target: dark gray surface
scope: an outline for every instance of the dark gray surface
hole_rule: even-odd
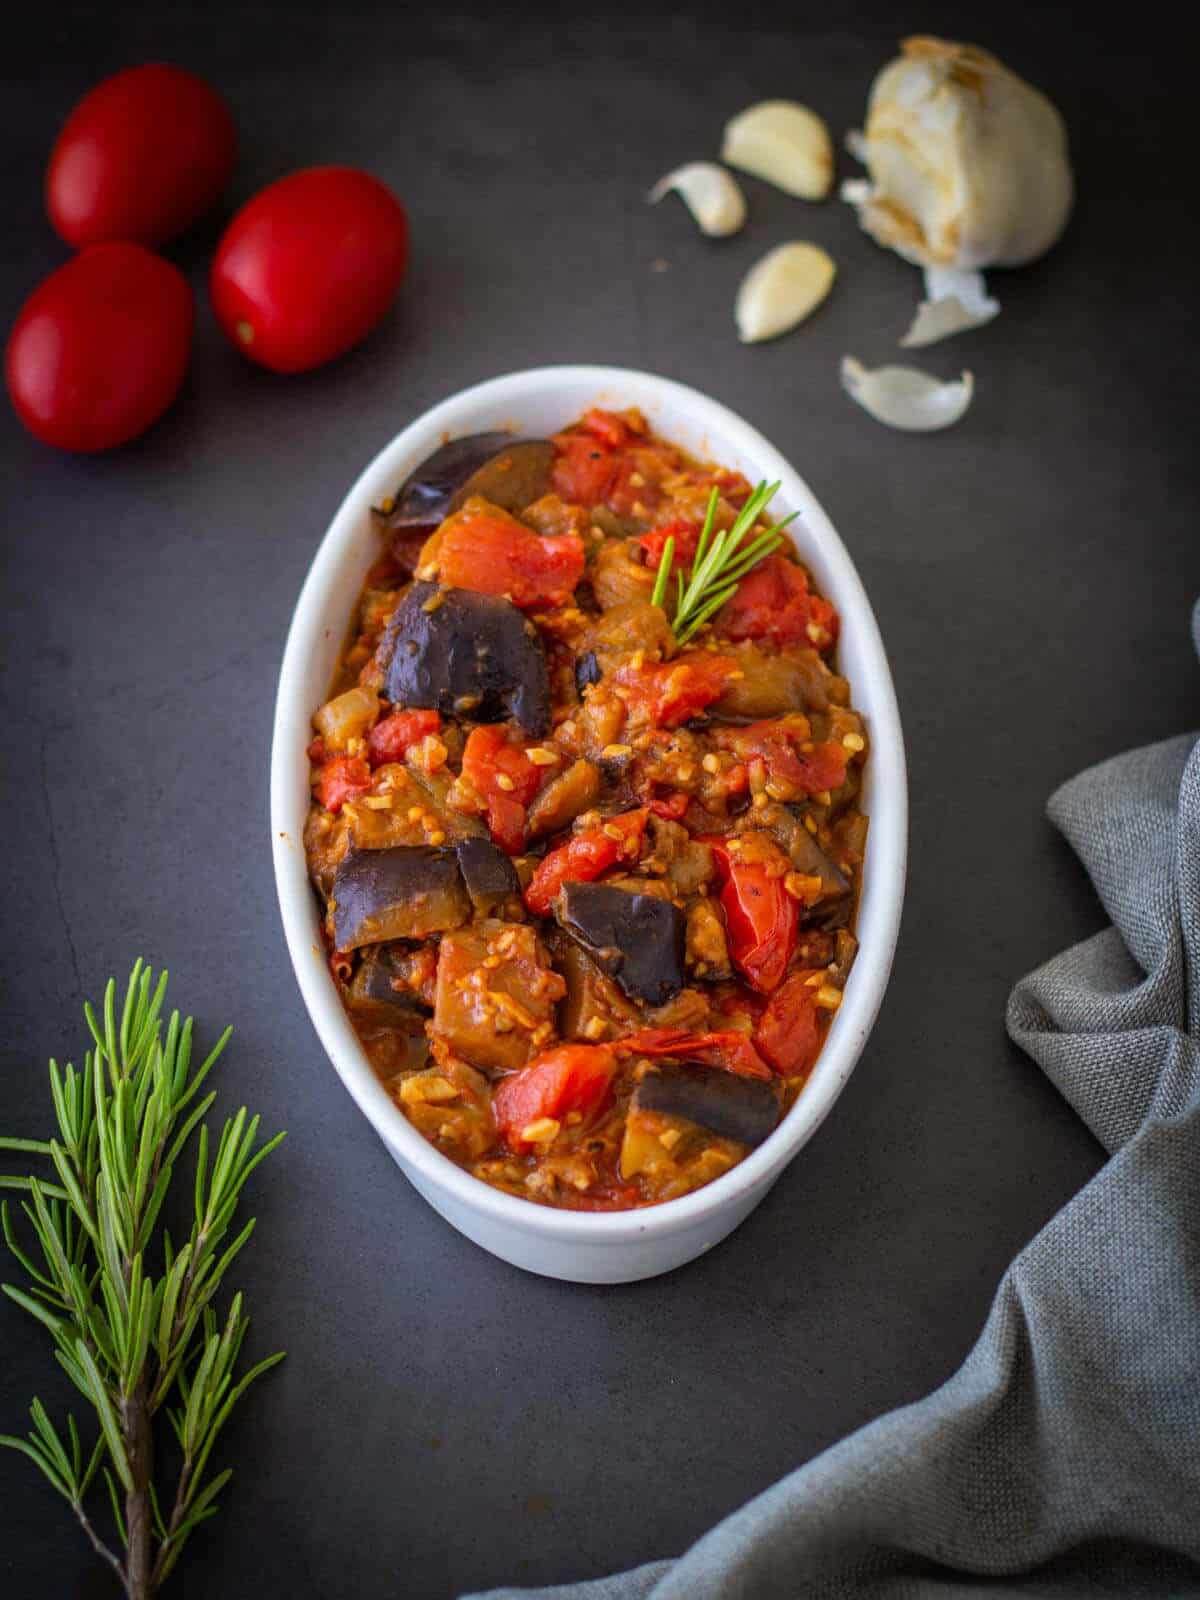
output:
[[[718,1517],[861,1422],[944,1379],[972,1343],[1006,1260],[1099,1164],[1099,1148],[1001,1029],[1011,980],[1103,919],[1080,872],[1041,816],[1050,788],[1094,759],[1195,725],[1200,699],[1185,618],[1200,579],[1190,327],[1197,227],[1187,196],[1192,94],[1164,28],[1082,35],[1069,9],[931,5],[915,20],[863,3],[772,20],[746,4],[685,21],[653,8],[511,21],[354,6],[46,10],[3,64],[0,315],[9,324],[23,296],[64,254],[40,214],[41,164],[62,115],[99,72],[161,56],[209,73],[231,98],[244,139],[234,198],[294,166],[335,159],[366,165],[395,186],[412,213],[415,259],[397,311],[368,346],[322,374],[284,381],[248,368],[219,340],[202,299],[194,368],[179,406],[146,440],[106,460],[62,459],[0,419],[5,507],[4,819],[7,939],[0,1128],[33,1136],[45,1131],[44,1058],[80,1050],[79,1000],[140,951],[172,967],[175,997],[210,1028],[235,1021],[224,1103],[247,1100],[292,1137],[254,1188],[260,1231],[243,1269],[259,1349],[283,1341],[292,1353],[228,1436],[238,1471],[218,1530],[200,1533],[177,1586],[188,1595],[440,1596],[506,1579],[560,1580],[677,1552]],[[420,409],[469,382],[518,367],[571,359],[624,361],[694,383],[743,413],[799,465],[841,531],[875,600],[906,718],[913,798],[910,893],[892,986],[867,1053],[829,1121],[756,1214],[710,1257],[661,1281],[611,1290],[563,1286],[519,1274],[460,1239],[408,1188],[327,1066],[300,1004],[277,925],[267,834],[267,751],[275,678],[290,609],[320,534],[360,466]],[[808,99],[839,129],[857,122],[871,75],[912,22],[986,43],[1054,95],[1070,122],[1083,198],[1067,240],[1040,266],[996,279],[1000,323],[927,353],[933,371],[976,370],[976,406],[953,434],[921,440],[883,431],[837,392],[837,359],[894,360],[918,277],[860,236],[846,207],[807,208],[748,180],[751,223],[733,242],[703,242],[675,202],[651,211],[641,193],[670,164],[715,150],[725,116],[767,94]],[[24,1461],[0,1457],[0,1588],[13,1597],[111,1592],[67,1514]],[[738,348],[730,321],[735,283],[761,251],[789,236],[825,243],[842,266],[835,297],[806,330],[758,350]],[[0,1306],[0,1429],[20,1425],[29,1394],[62,1403],[41,1333]],[[177,252],[202,290],[206,238]]]

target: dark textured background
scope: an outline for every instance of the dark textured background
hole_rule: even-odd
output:
[[[283,380],[250,368],[221,342],[202,297],[194,365],[179,405],[146,439],[105,460],[56,457],[0,416],[5,534],[4,802],[6,949],[0,1128],[33,1136],[46,1132],[45,1056],[81,1050],[80,998],[142,951],[172,968],[175,998],[212,1029],[232,1018],[238,1037],[223,1069],[226,1106],[247,1100],[291,1137],[253,1188],[260,1230],[238,1276],[250,1294],[256,1347],[291,1350],[227,1437],[238,1472],[218,1529],[198,1535],[177,1587],[189,1596],[440,1597],[505,1579],[562,1580],[678,1551],[724,1513],[863,1421],[941,1382],[969,1348],[1007,1259],[1099,1164],[1098,1148],[1001,1028],[1014,977],[1101,924],[1101,911],[1041,812],[1050,788],[1091,761],[1196,723],[1200,689],[1185,622],[1200,581],[1192,328],[1197,227],[1189,173],[1193,89],[1146,8],[1110,33],[1069,6],[927,5],[917,14],[869,4],[694,12],[556,7],[501,21],[500,8],[216,4],[33,9],[0,66],[0,317],[7,326],[28,290],[65,255],[40,213],[41,167],[61,117],[100,73],[161,56],[206,72],[230,97],[243,137],[233,202],[295,165],[334,160],[362,164],[392,183],[411,211],[414,258],[397,310],[366,347],[323,373]],[[466,384],[514,368],[574,359],[636,364],[697,385],[746,415],[797,463],[841,530],[874,599],[901,694],[912,780],[911,874],[904,928],[889,997],[856,1075],[820,1134],[731,1241],[669,1278],[624,1288],[578,1288],[521,1275],[462,1240],[411,1191],[335,1079],[301,1007],[276,918],[267,825],[267,753],[276,672],[292,604],[319,537],[362,463],[421,409]],[[668,166],[715,151],[727,115],[772,94],[808,100],[839,130],[858,122],[872,73],[914,26],[988,44],[1054,96],[1070,124],[1082,196],[1069,236],[1043,264],[995,279],[1000,323],[926,353],[933,371],[976,370],[975,408],[952,434],[921,439],[882,430],[837,391],[837,359],[893,360],[918,290],[917,275],[862,237],[845,206],[806,207],[749,179],[750,225],[732,242],[703,241],[677,201],[651,211],[641,195]],[[110,1593],[63,1506],[24,1461],[0,1455],[0,1586],[7,1597]],[[766,247],[794,235],[824,243],[841,266],[835,295],[808,328],[764,348],[739,348],[730,321],[735,284]],[[64,1403],[40,1331],[0,1305],[0,1429],[20,1426],[29,1394]],[[212,231],[176,251],[200,292]]]

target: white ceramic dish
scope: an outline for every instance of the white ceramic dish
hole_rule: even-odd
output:
[[[608,367],[566,366],[515,373],[472,387],[432,408],[383,448],[351,488],[317,551],[292,620],[280,677],[272,750],[271,823],[277,886],[285,933],[301,993],[325,1050],[347,1089],[414,1186],[440,1214],[476,1243],[522,1268],[561,1279],[585,1282],[628,1282],[668,1271],[714,1246],[742,1221],[825,1118],[861,1054],[883,997],[898,932],[905,878],[907,797],[903,740],[891,675],[872,610],[846,549],[802,478],[762,436],[726,408],[689,387],[637,371]],[[743,472],[751,480],[782,481],[772,510],[800,512],[791,529],[800,554],[842,616],[839,662],[872,736],[862,801],[871,826],[857,928],[861,948],[817,1066],[795,1105],[771,1137],[726,1176],[684,1198],[625,1213],[587,1214],[545,1208],[490,1188],[453,1164],[411,1126],[375,1076],[346,1016],[325,962],[301,841],[309,796],[307,755],[311,714],[325,699],[359,590],[378,549],[369,512],[448,437],[506,428],[526,437],[546,437],[595,404],[641,408],[655,429],[695,454]]]

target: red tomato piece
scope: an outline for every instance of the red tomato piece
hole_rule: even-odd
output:
[[[525,904],[533,914],[544,915],[550,911],[552,902],[565,882],[591,882],[620,861],[635,861],[639,853],[646,823],[646,811],[639,809],[608,818],[604,824],[576,835],[564,844],[547,854],[538,865],[524,895]]]
[[[816,974],[809,971],[795,971],[772,994],[756,1027],[754,1042],[759,1052],[780,1075],[791,1077],[807,1075],[815,1062],[820,1045],[815,996],[817,987],[809,982]]]
[[[318,771],[314,789],[316,799],[328,811],[337,813],[347,800],[351,800],[368,791],[371,785],[371,774],[367,761],[359,757],[337,756],[325,761]]]
[[[525,842],[526,808],[541,785],[543,770],[530,762],[523,747],[510,741],[504,730],[494,726],[480,726],[473,729],[465,745],[462,762],[462,777],[486,802],[488,826],[494,841],[510,854],[519,853]]]
[[[673,519],[650,530],[636,540],[643,552],[645,564],[656,571],[660,566],[667,539],[673,537],[675,541],[673,568],[685,568],[691,563],[697,548],[700,530],[698,524],[685,519]]]
[[[685,817],[691,798],[683,792],[675,792],[668,795],[649,801],[648,810],[655,815],[665,819],[678,821]]]
[[[807,718],[799,717],[759,722],[736,728],[716,729],[714,736],[720,746],[737,754],[747,764],[748,774],[760,778],[769,775],[785,799],[797,799],[839,788],[845,781],[847,758],[844,746],[832,741],[824,741],[805,751],[803,745],[811,743]]]
[[[797,942],[799,922],[798,903],[784,888],[783,874],[775,875],[763,861],[740,861],[736,852],[731,852],[727,840],[708,836],[705,841],[712,849],[722,883],[720,902],[725,918],[732,960],[751,986],[761,993],[770,993],[781,984]]]
[[[62,238],[75,249],[114,239],[157,247],[182,233],[215,205],[232,176],[238,139],[227,103],[200,76],[161,62],[123,70],[101,81],[75,105],[53,146],[45,180],[45,200],[50,221]]]
[[[580,424],[581,431],[597,439],[607,448],[616,451],[635,438],[626,420],[617,414],[594,407],[585,414]]]
[[[696,1062],[741,1076],[768,1080],[773,1075],[746,1033],[735,1030],[691,1033],[684,1029],[651,1028],[638,1031],[615,1042],[612,1047],[617,1054],[650,1057],[666,1055]]]
[[[436,547],[441,583],[493,595],[506,595],[522,610],[566,604],[584,574],[585,556],[582,541],[576,533],[542,537],[509,514],[479,498],[473,498],[441,524]]]
[[[90,247],[47,277],[25,302],[14,325],[6,350],[6,376],[10,396],[21,422],[37,438],[60,449],[89,453],[113,448],[138,436],[160,417],[175,398],[186,371],[193,325],[193,303],[188,283],[177,268],[135,243],[106,243]]]
[[[603,502],[617,474],[619,461],[593,437],[576,433],[556,435],[554,442],[557,453],[551,474],[552,487],[564,501],[589,507]]]
[[[655,477],[650,476],[646,470],[648,457],[657,466],[661,461],[656,451],[632,449],[616,458],[616,467],[606,494],[606,504],[616,514],[623,517],[649,518],[661,504],[663,495]]]
[[[714,619],[714,629],[734,641],[767,639],[780,648],[798,644],[826,651],[836,642],[839,616],[830,602],[810,592],[806,573],[794,562],[777,553],[760,562],[741,581],[736,592]]]
[[[381,320],[395,296],[408,262],[408,225],[405,210],[385,186],[367,173],[347,167],[329,166],[301,170],[277,180],[259,192],[233,218],[219,244],[210,274],[210,291],[216,318],[231,342],[249,358],[275,372],[300,372],[319,366],[357,345]]]
[[[542,1118],[550,1117],[560,1120],[573,1111],[586,1118],[598,1110],[608,1095],[616,1064],[614,1052],[606,1046],[566,1045],[545,1052],[523,1069],[503,1079],[493,1094],[492,1107],[496,1127],[514,1153],[529,1150],[532,1142],[523,1138],[523,1131]]]
[[[735,659],[706,652],[696,652],[667,663],[620,667],[613,675],[613,681],[631,713],[657,727],[674,728],[696,715],[720,697],[727,685],[741,670]]]
[[[392,713],[375,725],[367,735],[368,757],[372,767],[403,760],[408,749],[427,735],[437,733],[441,725],[441,718],[437,710],[400,710]]]

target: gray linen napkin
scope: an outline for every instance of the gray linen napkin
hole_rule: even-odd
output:
[[[779,1600],[874,1596],[897,1600],[949,1600],[956,1596],[1200,1595],[1200,743],[1188,735],[1107,761],[1061,787],[1048,811],[1086,866],[1114,926],[1048,962],[1016,986],[1008,1007],[1009,1033],[1031,1054],[1112,1155],[1106,1166],[1018,1255],[1002,1281],[983,1334],[960,1370],[934,1394],[868,1424],[732,1514],[681,1557],[604,1579],[539,1591],[542,1600]],[[522,1590],[491,1590],[489,1600],[517,1600]]]

